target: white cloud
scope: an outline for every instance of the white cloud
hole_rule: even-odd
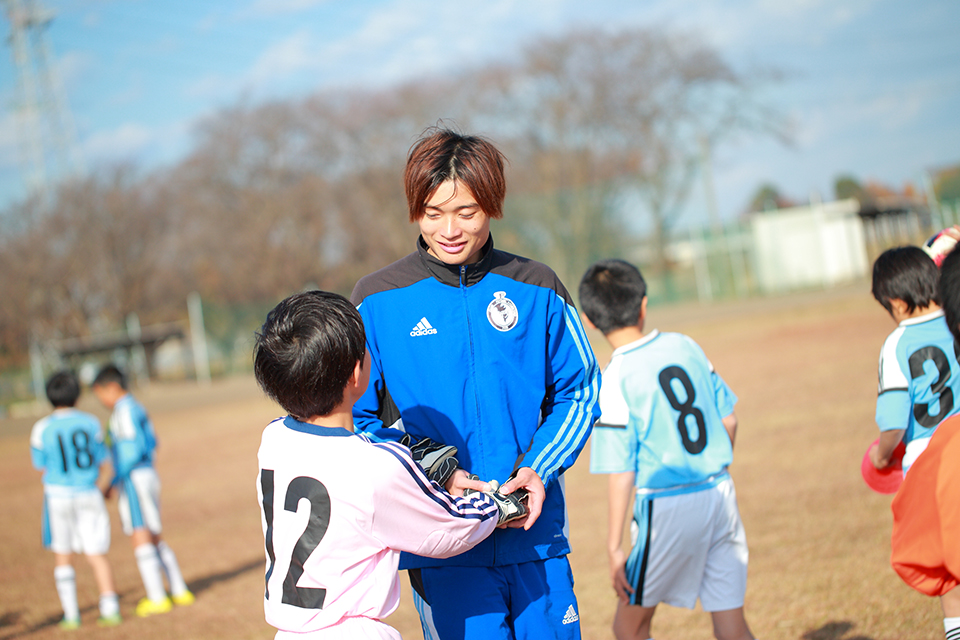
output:
[[[114,162],[132,160],[149,164],[168,160],[180,156],[188,146],[190,133],[197,118],[192,117],[155,127],[151,127],[133,122],[127,122],[110,129],[96,131],[85,137],[81,142],[82,153],[90,166],[105,162]]]
[[[321,57],[325,80],[338,84],[349,82],[391,84],[510,54],[519,50],[523,43],[546,30],[562,11],[558,8],[562,3],[557,0],[534,9],[519,0],[492,0],[485,3],[481,12],[475,6],[461,3],[435,3],[424,0],[392,0],[370,12],[359,27],[334,41],[322,43]]]
[[[261,54],[246,75],[244,85],[255,89],[274,82],[288,78],[295,74],[315,67],[318,55],[318,46],[309,32],[305,30],[298,30],[270,47]]]
[[[95,161],[104,160],[114,160],[132,158],[144,152],[148,146],[156,141],[156,132],[136,123],[125,123],[109,130],[103,130],[92,133],[83,142],[84,155],[89,159]]]
[[[315,36],[305,29],[300,29],[276,41],[258,55],[255,61],[245,70],[237,74],[212,73],[201,76],[184,84],[183,92],[185,96],[211,101],[220,104],[237,98],[242,95],[255,98],[267,96],[277,92],[283,93],[282,89],[298,78],[316,75],[324,64],[322,46]],[[306,88],[313,88],[318,83],[314,77],[304,83]]]

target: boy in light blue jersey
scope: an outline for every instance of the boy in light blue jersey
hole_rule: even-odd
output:
[[[934,261],[919,247],[905,246],[887,250],[876,259],[873,269],[872,293],[899,326],[885,340],[879,359],[879,379],[876,419],[880,432],[879,443],[870,449],[870,460],[878,470],[889,466],[894,450],[901,441],[906,445],[902,465],[905,474],[924,449],[939,424],[960,409],[960,367],[958,363],[957,346],[944,318],[938,284],[940,273]]]
[[[615,350],[603,375],[600,395],[601,417],[594,427],[591,454],[591,472],[609,474],[609,517],[608,550],[612,583],[619,600],[612,629],[618,640],[650,638],[652,618],[659,602],[692,609],[699,597],[704,610],[711,613],[716,637],[722,640],[753,640],[743,612],[748,552],[732,479],[727,472],[737,425],[734,407],[737,399],[696,343],[684,334],[644,331],[647,303],[645,283],[637,267],[620,260],[604,260],[589,267],[579,286],[580,303],[587,324],[600,330]],[[628,556],[621,548],[624,522],[634,494],[632,530],[633,547]]]
[[[157,444],[152,423],[143,407],[127,390],[126,376],[113,364],[104,366],[93,381],[92,388],[99,401],[112,412],[108,427],[109,447],[116,477],[104,490],[104,495],[110,495],[115,487],[119,488],[118,508],[124,533],[130,537],[138,567],[147,596],[138,602],[135,612],[140,617],[169,612],[175,604],[186,607],[196,600],[185,583],[175,554],[161,537],[162,527],[160,512],[160,480],[154,468],[154,452]],[[169,583],[170,597],[166,591],[163,579],[164,573]]]
[[[114,626],[121,621],[116,590],[110,565],[106,556],[110,543],[110,528],[109,515],[97,485],[103,463],[107,456],[99,421],[94,416],[74,408],[80,393],[79,382],[73,372],[61,371],[48,378],[45,392],[55,410],[35,424],[30,437],[32,463],[35,468],[43,471],[44,500],[43,519],[43,534],[44,546],[51,549],[55,556],[54,578],[65,616],[59,624],[62,629],[76,629],[81,625],[76,586],[76,576],[71,557],[71,553],[84,553],[93,571],[100,593],[100,626]]]

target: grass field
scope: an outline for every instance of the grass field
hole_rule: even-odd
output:
[[[939,603],[907,588],[889,567],[890,497],[872,494],[859,479],[859,463],[866,446],[877,436],[873,420],[879,347],[894,325],[862,284],[845,289],[746,302],[652,309],[649,327],[686,332],[697,340],[739,397],[740,427],[732,469],[751,553],[746,612],[754,634],[765,640],[933,640],[943,637]],[[255,485],[260,430],[280,411],[259,393],[251,377],[218,381],[206,390],[192,384],[156,384],[136,391],[152,415],[160,440],[158,468],[163,482],[164,537],[176,552],[197,603],[151,619],[135,619],[132,608],[143,593],[128,540],[120,532],[115,503],[111,503],[114,531],[111,552],[125,621],[114,630],[95,627],[97,593],[87,564],[78,558],[78,588],[84,627],[70,635],[55,628],[61,614],[52,577],[53,557],[40,547],[40,475],[30,467],[28,437],[32,419],[0,421],[0,482],[4,519],[0,543],[0,639],[31,638],[245,639],[273,637],[262,611],[264,557]],[[588,450],[567,476],[573,565],[584,639],[607,639],[615,600],[608,582],[605,549],[605,477],[588,474]],[[654,618],[654,634],[660,640],[712,637],[708,614],[663,606]],[[405,577],[401,607],[389,620],[405,638],[421,638]],[[106,416],[87,393],[80,407]],[[610,355],[602,340],[594,343],[601,363]],[[469,607],[469,586],[464,584],[463,603]]]

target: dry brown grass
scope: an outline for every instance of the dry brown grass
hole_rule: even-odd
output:
[[[687,332],[698,341],[739,396],[740,427],[733,470],[751,552],[746,612],[754,632],[765,640],[932,640],[943,637],[938,602],[913,592],[898,579],[889,566],[890,498],[870,493],[859,478],[859,458],[876,433],[873,424],[877,356],[881,342],[893,325],[862,285],[851,289],[769,300],[651,310],[651,327]],[[39,545],[41,482],[29,463],[28,433],[32,420],[0,421],[0,482],[4,519],[0,556],[0,639],[66,637],[216,639],[270,638],[274,633],[262,619],[263,553],[255,486],[257,448],[262,427],[280,412],[258,392],[251,378],[221,381],[204,390],[191,385],[155,385],[137,392],[153,416],[162,443],[158,468],[164,483],[165,537],[176,552],[198,603],[156,618],[136,619],[131,608],[143,593],[130,548],[114,515],[114,541],[110,555],[117,577],[125,623],[116,629],[96,628],[96,594],[90,572],[82,560],[78,562],[78,584],[84,627],[71,635],[55,628],[60,612],[52,577],[52,556]],[[585,456],[567,476],[574,570],[584,639],[606,639],[615,601],[608,585],[605,552],[605,478],[589,475]],[[662,607],[653,622],[656,638],[682,640],[712,636],[707,613]],[[408,639],[421,637],[405,579],[402,606],[389,620]],[[82,407],[105,417],[87,395]],[[609,349],[595,342],[602,361]]]

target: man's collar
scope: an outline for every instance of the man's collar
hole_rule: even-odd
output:
[[[461,274],[461,267],[465,266],[464,273],[464,285],[469,287],[480,281],[489,270],[493,255],[493,240],[492,233],[480,251],[481,257],[479,261],[468,265],[453,265],[445,263],[429,253],[427,246],[422,236],[418,236],[417,245],[419,255],[425,267],[432,276],[443,283],[452,286],[460,286]]]

